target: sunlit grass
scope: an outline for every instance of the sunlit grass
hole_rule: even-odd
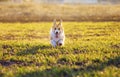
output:
[[[120,64],[120,34],[120,23],[118,22],[64,22],[63,25],[65,32],[66,38],[64,47],[60,47],[54,48],[50,45],[49,40],[49,31],[53,23],[49,22],[42,22],[40,23],[0,23],[0,76],[3,77],[27,77],[25,76],[32,77],[76,77],[80,76],[81,77],[96,76],[107,77],[111,76],[115,77],[119,77],[120,69],[119,70]]]

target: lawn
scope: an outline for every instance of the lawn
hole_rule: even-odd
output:
[[[52,24],[51,22],[41,22],[37,23],[0,23],[0,77],[89,77],[120,77],[120,22],[64,22],[63,24],[65,31],[66,38],[64,47],[60,47],[54,48],[50,45],[49,40],[49,31]]]

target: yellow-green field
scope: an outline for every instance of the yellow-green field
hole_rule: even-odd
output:
[[[0,77],[89,77],[120,77],[120,22],[64,22],[63,24],[65,31],[66,36],[65,45],[64,47],[60,47],[54,48],[49,44],[49,31],[52,24],[51,22],[43,22],[39,23],[0,23]]]

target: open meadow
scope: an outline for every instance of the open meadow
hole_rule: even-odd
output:
[[[63,26],[65,30],[66,39],[65,42],[65,46],[63,47],[59,47],[55,48],[51,47],[50,43],[49,42],[49,32],[51,25],[52,27],[52,22],[43,22],[33,23],[35,22],[31,23],[0,23],[0,77],[89,77],[120,77],[120,22],[63,22]]]

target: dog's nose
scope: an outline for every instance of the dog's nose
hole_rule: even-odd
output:
[[[58,34],[58,32],[55,33]]]

